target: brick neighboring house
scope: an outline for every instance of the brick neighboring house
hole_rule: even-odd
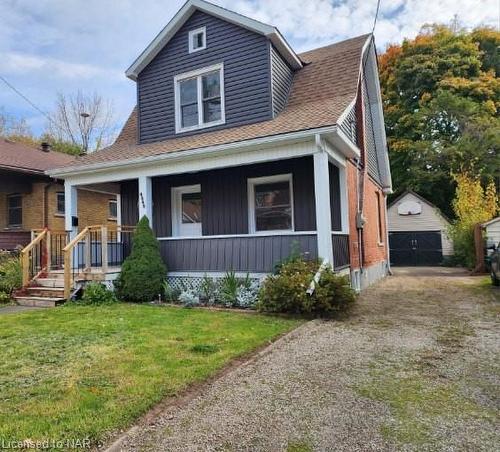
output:
[[[45,171],[74,161],[74,156],[51,151],[49,146],[38,149],[0,137],[0,249],[12,250],[29,243],[32,229],[48,228],[55,231],[64,231],[65,198],[63,181],[46,176]],[[111,190],[91,190],[81,187],[79,191],[80,202],[78,212],[80,227],[96,224],[117,224],[117,195]]]
[[[120,185],[123,225],[134,225],[140,217],[147,215],[160,243],[160,251],[169,271],[168,279],[202,278],[205,273],[217,277],[229,270],[258,277],[270,273],[275,263],[287,257],[296,243],[307,257],[327,259],[338,272],[349,273],[354,287],[362,288],[385,275],[388,269],[386,195],[392,191],[374,37],[365,35],[299,54],[295,52],[276,28],[201,0],[189,0],[125,72],[136,84],[138,102],[118,138],[112,146],[49,171],[53,177],[64,179],[69,204],[66,213],[66,229],[71,228],[71,218],[76,215],[77,191],[82,185],[112,183]]]

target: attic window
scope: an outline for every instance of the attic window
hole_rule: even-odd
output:
[[[206,27],[202,27],[197,29],[189,31],[189,53],[191,53],[202,50],[206,48]]]

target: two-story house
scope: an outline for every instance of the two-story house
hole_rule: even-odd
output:
[[[350,272],[354,287],[361,288],[386,274],[388,257],[386,218],[386,194],[392,191],[374,41],[372,35],[365,35],[299,54],[295,52],[276,28],[201,0],[189,0],[125,72],[137,84],[137,105],[114,144],[49,172],[51,176],[65,180],[66,230],[73,230],[78,210],[78,187],[106,183],[119,184],[121,195],[121,218],[124,225],[134,225],[143,214],[148,217],[158,239],[170,278],[200,278],[206,273],[215,276],[229,270],[258,276],[271,272],[275,263],[288,256],[295,245],[308,257],[327,259],[337,271]]]

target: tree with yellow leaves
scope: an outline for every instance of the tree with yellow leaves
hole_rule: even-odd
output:
[[[498,200],[495,184],[491,181],[484,189],[481,183],[480,178],[467,172],[463,172],[458,174],[454,174],[453,177],[457,185],[455,197],[452,204],[456,219],[450,230],[450,234],[454,244],[454,251],[456,262],[469,268],[474,268],[476,264],[475,259],[474,230],[475,225],[485,222],[495,217],[499,209]]]

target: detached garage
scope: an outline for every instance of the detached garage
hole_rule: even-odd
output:
[[[390,253],[391,264],[405,266],[429,266],[442,264],[445,257],[453,254],[453,246],[447,234],[447,230],[450,224],[437,207],[414,192],[408,191],[392,202],[388,209],[388,222]]]

